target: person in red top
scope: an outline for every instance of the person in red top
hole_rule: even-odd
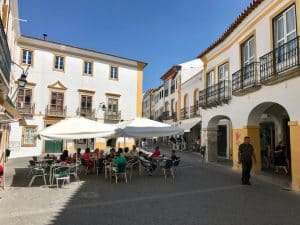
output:
[[[2,165],[1,164],[0,167],[0,187],[2,184],[3,177],[4,169]]]
[[[161,154],[161,153],[158,146],[156,146],[154,150],[154,151],[150,157],[151,158],[156,158],[160,156]]]
[[[88,166],[90,168],[94,167],[93,166],[93,162],[90,158],[91,152],[90,153],[90,148],[86,148],[85,151],[85,152],[82,156],[82,157],[84,160],[86,164],[86,166]]]

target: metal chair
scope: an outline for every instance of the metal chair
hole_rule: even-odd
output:
[[[130,182],[132,177],[134,167],[137,167],[139,164],[139,160],[137,159],[133,159],[127,162],[127,167],[130,171]]]
[[[31,169],[33,175],[30,181],[28,186],[31,187],[32,184],[35,179],[35,178],[39,177],[43,177],[44,183],[46,186],[47,184],[46,179],[46,175],[48,174],[46,174],[44,169],[42,168],[34,167],[36,168],[32,168],[32,171]]]
[[[78,183],[80,181],[78,173],[78,168],[80,165],[80,163],[77,163],[77,165],[75,164],[70,165],[69,168],[70,171],[69,172],[70,177],[73,176],[74,176],[74,177]]]
[[[165,179],[166,181],[167,175],[167,171],[170,171],[170,173],[173,179],[175,178],[173,166],[173,161],[170,159],[166,159],[165,161],[164,159],[164,164],[161,165],[161,168],[163,171]]]
[[[118,182],[118,176],[120,175],[124,177],[125,179],[126,184],[127,182],[126,168],[126,164],[121,163],[116,166],[118,167],[113,167],[112,170],[114,174],[115,178],[116,185]]]
[[[53,174],[52,179],[52,183],[51,183],[52,185],[55,178],[56,181],[56,185],[58,189],[59,184],[58,183],[59,180],[63,180],[63,184],[64,186],[66,180],[69,184],[70,182],[70,167],[68,166],[63,166],[61,167],[55,168]]]

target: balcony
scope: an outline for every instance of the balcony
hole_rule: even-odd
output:
[[[198,105],[196,104],[197,105],[190,106],[190,117],[192,118],[201,116],[200,115],[200,111]]]
[[[104,111],[104,120],[115,121],[121,120],[121,111],[113,112],[115,111]]]
[[[6,36],[3,25],[1,19],[0,20],[0,75],[1,79],[4,79],[4,83],[6,83],[6,88],[8,93],[8,91],[10,80],[10,76],[11,60],[10,53],[8,45]],[[3,78],[2,76],[1,74],[3,74]],[[2,86],[1,84],[1,88],[2,90]]]
[[[300,63],[299,47],[299,43],[300,37],[295,37],[297,38],[293,39],[270,52],[260,58],[260,79],[261,83],[268,84],[272,84],[277,83],[295,76],[298,76],[300,71],[299,67]]]
[[[188,119],[189,118],[189,114],[188,109],[190,108],[187,107],[185,107],[181,109],[180,113],[180,117],[183,121],[183,119]]]
[[[90,119],[94,119],[96,118],[95,113],[95,109],[89,108],[78,108],[76,113],[78,116],[82,116],[87,118]]]
[[[45,116],[52,117],[65,117],[66,115],[67,108],[66,106],[62,107],[61,108],[55,105],[47,105],[45,114],[47,115]]]
[[[223,103],[227,104],[231,98],[231,89],[230,84],[231,84],[229,80],[225,80],[223,81],[222,81],[199,92],[199,106],[203,108],[207,108],[216,107],[223,104]]]
[[[35,104],[30,103],[28,104],[29,103],[23,104],[17,103],[17,107],[16,107],[19,113],[23,115],[32,116],[34,115],[35,108]]]
[[[258,62],[254,62],[247,65],[245,66],[240,70],[232,74],[232,91],[233,95],[243,95],[256,90],[261,87],[260,86],[260,76],[259,78],[260,72],[260,65]]]

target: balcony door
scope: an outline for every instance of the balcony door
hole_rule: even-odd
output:
[[[206,78],[207,94],[207,103],[210,103],[215,101],[217,96],[217,94],[215,93],[217,90],[215,86],[214,87],[215,79],[215,74],[213,70],[209,72],[208,72],[206,76],[207,80]]]
[[[108,111],[110,115],[117,115],[118,111],[118,99],[112,98],[108,98]]]
[[[242,57],[241,62],[242,60],[242,82],[244,87],[249,85],[253,79],[255,79],[254,74],[255,76],[254,69],[254,56],[255,52],[254,41],[254,37],[252,37],[243,43],[241,47]]]
[[[51,100],[50,111],[59,112],[63,112],[64,102],[64,93],[60,92],[51,92]]]
[[[17,107],[20,109],[30,109],[32,100],[32,89],[19,89],[18,94],[17,103]]]
[[[85,114],[84,115],[87,113],[92,111],[92,96],[86,95],[81,95],[81,114]]]
[[[276,71],[281,72],[285,67],[290,66],[287,64],[293,64],[297,62],[297,51],[298,51],[297,47],[298,45],[296,37],[297,36],[296,25],[296,19],[295,6],[293,5],[278,16],[274,19],[273,23],[274,37],[274,42],[276,62]]]

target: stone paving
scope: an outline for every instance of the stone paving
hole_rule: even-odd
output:
[[[12,186],[4,191],[0,190],[0,224],[11,225],[35,225],[50,224],[57,225],[70,224],[75,225],[79,224],[96,225],[100,224],[107,225],[157,225],[161,224],[166,225],[255,225],[299,225],[300,217],[300,195],[272,183],[257,174],[252,180],[253,186],[240,186],[240,174],[225,166],[202,163],[200,157],[195,153],[177,152],[183,161],[176,172],[176,176],[174,181],[169,177],[166,182],[160,173],[153,176],[146,175],[140,176],[135,174],[130,182],[126,184],[122,181],[117,184],[106,181],[103,176],[89,175],[82,177],[80,183],[74,182],[67,186],[59,189],[44,187],[40,187],[38,182],[32,188],[26,187],[30,179],[26,177],[26,164],[24,160],[15,160],[8,163],[11,168],[16,167],[16,173],[11,180]],[[164,150],[165,154],[169,154],[169,150]]]

